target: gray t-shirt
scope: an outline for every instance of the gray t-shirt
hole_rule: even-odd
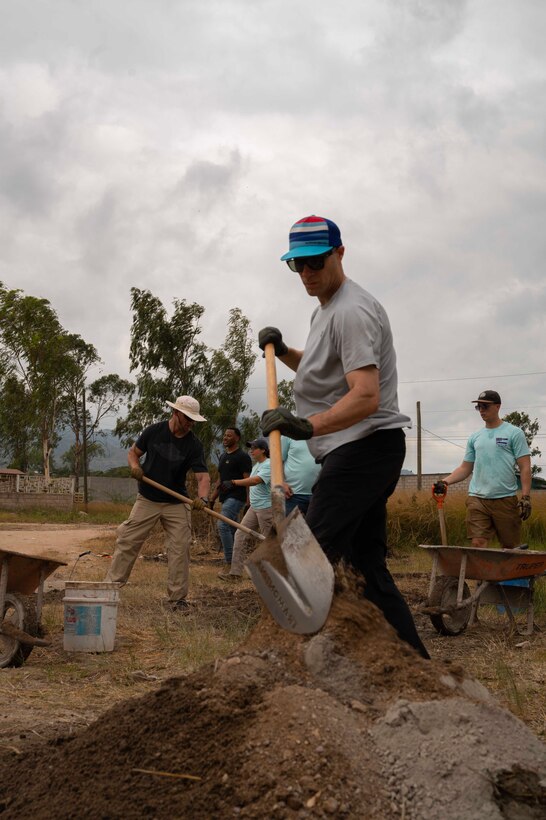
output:
[[[298,415],[307,417],[328,410],[350,390],[345,377],[348,372],[374,364],[379,370],[380,404],[376,413],[341,431],[310,439],[307,444],[314,457],[320,459],[339,446],[365,437],[378,430],[411,427],[411,419],[398,411],[396,359],[388,317],[382,305],[370,294],[350,279],[346,279],[327,305],[318,307],[312,315],[310,331],[294,383],[294,391]]]

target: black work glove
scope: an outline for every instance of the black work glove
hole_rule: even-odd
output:
[[[447,492],[448,486],[445,481],[439,480],[433,484],[432,491],[434,495],[445,495]]]
[[[220,491],[221,489],[222,493],[227,493],[234,489],[235,486],[231,480],[227,480],[222,482],[220,486]]]
[[[142,481],[142,479],[144,475],[142,468],[140,466],[136,466],[131,468],[130,473],[131,477],[138,481]]]
[[[517,504],[520,518],[524,521],[528,519],[531,515],[532,509],[531,503],[529,495],[523,495]]]
[[[296,440],[301,440],[310,439],[313,435],[313,427],[311,423],[308,419],[293,415],[290,411],[282,407],[265,411],[261,418],[261,428],[264,435],[268,435],[274,430],[279,430],[281,434]]]
[[[202,498],[197,498],[193,500],[191,505],[192,509],[200,511],[209,506],[209,500],[205,497],[200,497]]]
[[[259,331],[258,338],[259,347],[264,351],[266,344],[271,343],[274,345],[275,351],[275,355],[278,357],[286,355],[288,352],[288,347],[283,341],[281,332],[277,328],[268,326]]]

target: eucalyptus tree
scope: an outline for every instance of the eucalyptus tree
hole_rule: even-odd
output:
[[[131,329],[130,359],[131,371],[136,372],[136,398],[130,402],[126,417],[117,421],[115,432],[125,446],[130,445],[145,427],[160,419],[166,412],[165,402],[181,395],[191,395],[199,401],[207,423],[200,425],[198,433],[208,457],[224,426],[236,424],[238,419],[247,408],[244,397],[256,357],[252,350],[252,341],[249,321],[237,307],[230,311],[225,341],[217,351],[203,343],[201,322],[205,309],[196,303],[190,303],[183,299],[173,299],[173,312],[170,316],[160,300],[149,291],[131,288],[131,306],[133,313]]]

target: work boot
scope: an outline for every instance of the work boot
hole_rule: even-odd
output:
[[[243,581],[242,576],[226,572],[218,572],[218,578],[225,582],[239,582]]]
[[[163,606],[168,609],[174,612],[178,612],[182,614],[189,614],[190,610],[190,606],[189,602],[185,599],[180,599],[176,601],[167,600],[163,602]]]

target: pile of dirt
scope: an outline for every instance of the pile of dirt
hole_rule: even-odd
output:
[[[353,586],[345,584],[337,591],[328,621],[319,634],[311,637],[293,635],[278,628],[265,612],[239,652],[187,677],[169,680],[157,692],[118,705],[74,739],[59,738],[49,746],[6,762],[0,770],[0,815],[4,818],[124,818],[128,817],[303,818],[463,818],[537,818],[545,815],[546,749],[522,723],[496,705],[482,685],[467,679],[460,667],[423,660],[399,639],[374,606],[363,600]]]

